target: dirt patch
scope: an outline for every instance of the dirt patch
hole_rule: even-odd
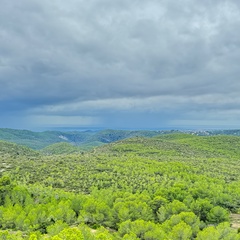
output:
[[[240,227],[240,214],[230,214],[230,217],[231,227],[235,229],[239,229]]]
[[[90,233],[96,233],[97,230],[93,229],[89,230],[92,232]]]

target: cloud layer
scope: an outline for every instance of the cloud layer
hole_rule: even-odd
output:
[[[12,1],[2,0],[0,15],[0,108],[2,115],[2,126],[18,126],[42,125],[108,125],[112,127],[166,127],[187,125],[192,126],[238,126],[239,109],[240,73],[239,63],[240,59],[240,5],[238,1],[194,1],[182,0],[177,2],[172,0],[151,1],[135,0],[131,1],[93,0],[86,1],[78,0],[65,1],[61,0],[44,1],[30,0]]]

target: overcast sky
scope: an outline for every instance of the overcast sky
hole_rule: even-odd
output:
[[[0,111],[1,115],[0,127],[24,128],[74,126],[98,126],[110,128],[215,128],[240,128],[240,0],[234,0],[178,0],[87,0],[20,0],[16,1],[0,0]]]

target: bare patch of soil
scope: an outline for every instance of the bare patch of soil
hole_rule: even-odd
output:
[[[239,229],[240,227],[240,214],[232,214],[230,215],[231,227],[235,229]]]

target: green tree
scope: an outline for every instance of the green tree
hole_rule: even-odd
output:
[[[239,240],[240,238],[240,234],[237,234],[235,230],[231,228],[229,223],[227,222],[222,222],[224,223],[220,223],[216,228],[216,229],[220,234],[220,239],[227,240]]]
[[[58,221],[51,225],[47,227],[47,233],[51,236],[57,235],[60,232],[64,229],[68,227],[68,225],[61,220],[58,220]]]
[[[121,223],[118,231],[120,236],[124,239],[135,239],[136,236],[136,239],[151,240],[155,240],[164,239],[165,235],[165,233],[159,224],[154,224],[153,222],[141,220],[137,220],[132,222],[129,220],[128,221]]]
[[[197,236],[196,240],[219,240],[220,238],[220,234],[213,226],[209,226],[211,227],[208,227],[204,229],[197,234]]]
[[[193,212],[201,219],[199,220],[206,221],[207,219],[207,215],[209,212],[213,207],[213,206],[210,201],[209,199],[197,199],[197,200],[191,203],[190,207]]]
[[[191,229],[193,237],[196,236],[199,231],[200,221],[199,219],[194,213],[190,212],[181,212],[180,214],[176,214],[172,215],[170,219],[166,220],[162,225],[164,230],[167,232],[171,232],[173,228],[177,225],[182,222],[186,223],[187,225],[191,227]]]
[[[170,239],[179,240],[187,240],[191,239],[192,233],[191,227],[187,224],[184,222],[182,221],[176,225],[172,228],[172,230],[169,235]]]
[[[0,230],[0,239],[3,240],[22,240],[24,239],[21,232],[9,233],[9,231],[7,230]]]
[[[215,206],[217,207],[212,208],[210,211],[207,215],[207,220],[212,223],[220,223],[225,221],[229,221],[229,212],[223,208],[219,206]]]
[[[60,232],[60,233],[55,236],[53,236],[51,240],[60,240],[58,239],[65,240],[76,240],[76,239],[80,240],[84,240],[82,232],[77,228],[76,227],[72,228],[68,227],[70,228],[66,228]]]
[[[179,214],[179,213],[188,211],[188,208],[184,203],[177,200],[174,200],[174,201],[166,205],[159,208],[157,213],[158,221],[161,223],[165,221],[165,220],[169,218],[174,214]]]
[[[3,205],[4,203],[5,197],[10,191],[12,187],[11,180],[10,182],[10,177],[8,176],[4,176],[0,178],[0,205]]]

